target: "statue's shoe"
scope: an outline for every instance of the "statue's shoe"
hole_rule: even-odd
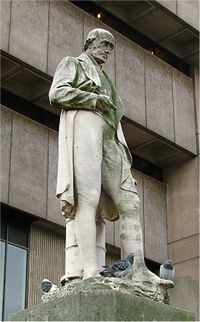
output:
[[[90,278],[101,277],[103,277],[99,274],[101,270],[99,269],[95,269],[95,270],[88,272],[84,272],[83,279],[84,280]]]
[[[174,286],[174,284],[172,280],[168,280],[162,279],[152,272],[147,269],[148,268],[143,268],[140,272],[138,271],[134,271],[133,269],[132,279],[134,282],[141,283],[147,283],[155,285],[158,285],[166,289],[175,287]]]

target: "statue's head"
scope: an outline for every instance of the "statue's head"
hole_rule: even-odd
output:
[[[91,31],[88,35],[84,46],[84,50],[94,58],[98,64],[102,64],[105,63],[112,50],[114,47],[115,41],[114,37],[111,33],[104,29],[98,28],[96,28]]]

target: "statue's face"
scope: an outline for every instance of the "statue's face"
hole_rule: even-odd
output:
[[[111,52],[114,47],[114,40],[109,34],[103,33],[99,35],[98,38],[94,39],[89,49],[87,50],[94,59],[95,59],[98,64],[102,64],[105,63],[111,53]]]

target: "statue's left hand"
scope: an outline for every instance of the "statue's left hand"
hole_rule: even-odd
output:
[[[97,101],[96,108],[102,112],[107,112],[111,109],[116,110],[116,107],[115,106],[110,99],[108,95],[107,95],[102,94],[98,95]]]

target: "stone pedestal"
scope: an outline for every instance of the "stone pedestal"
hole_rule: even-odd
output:
[[[192,313],[161,303],[142,297],[137,296],[130,291],[130,287],[125,283],[121,283],[121,286],[117,287],[116,283],[112,283],[112,280],[108,279],[100,280],[93,279],[82,283],[78,282],[62,287],[55,292],[43,296],[43,303],[34,307],[11,315],[10,321],[195,321],[194,315]],[[108,288],[106,284],[109,284]]]

